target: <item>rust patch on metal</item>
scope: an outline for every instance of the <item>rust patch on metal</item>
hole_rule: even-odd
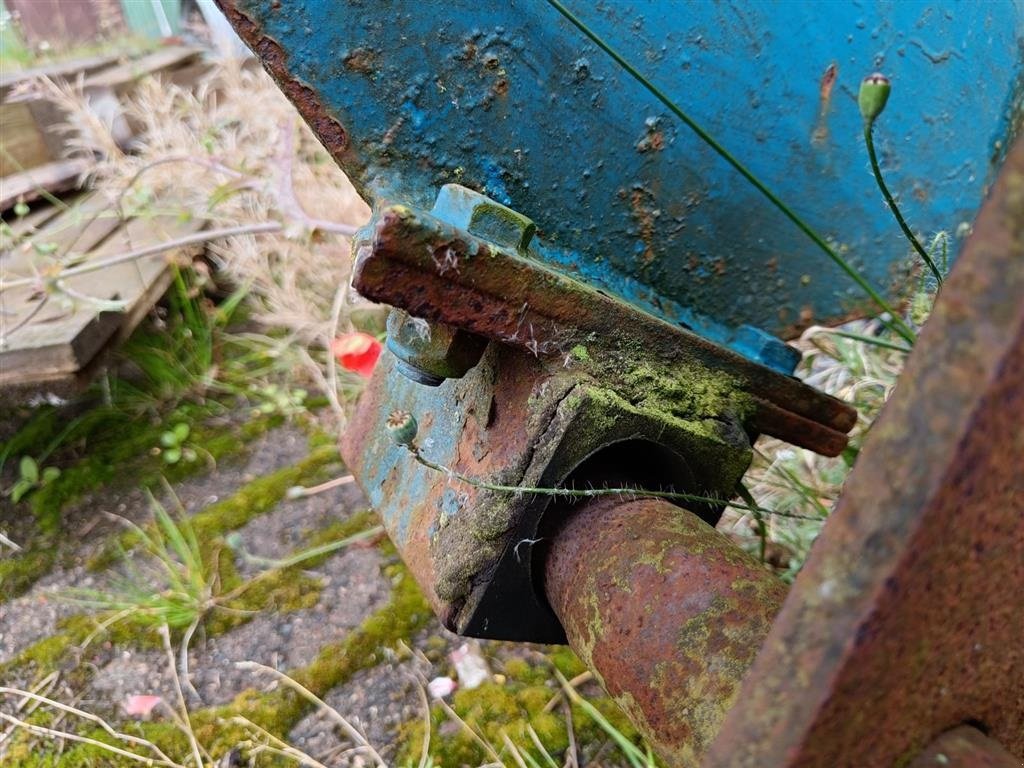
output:
[[[819,89],[819,94],[820,102],[823,107],[827,106],[831,99],[832,91],[838,75],[838,69],[837,65],[834,61],[826,69],[821,79]]]
[[[656,232],[656,223],[660,212],[653,204],[654,200],[652,192],[641,187],[634,187],[630,194],[632,216],[637,226],[637,234],[644,246],[641,258],[644,264],[650,264],[655,260],[657,255],[653,245]]]
[[[680,378],[725,377],[736,384],[733,390],[749,394],[745,406],[752,403],[766,430],[779,438],[832,456],[843,449],[846,433],[856,421],[856,412],[845,404],[645,313],[522,256],[452,227],[426,214],[399,205],[379,210],[357,249],[361,255],[355,266],[353,284],[366,298],[404,308],[412,315],[458,327],[523,350],[537,357],[562,361],[579,344],[585,345],[592,364],[610,380],[622,377],[625,361],[639,366],[645,360]]]
[[[376,70],[377,60],[378,56],[376,52],[367,48],[356,48],[345,55],[343,59],[343,63],[347,69],[363,74],[373,74]]]
[[[545,564],[545,592],[575,651],[598,675],[606,688],[654,745],[670,766],[695,766],[713,738],[786,593],[783,583],[720,533],[690,513],[661,500],[645,499],[627,501],[602,499],[572,511],[553,537]]]
[[[291,74],[287,63],[288,55],[276,41],[263,33],[260,27],[247,15],[238,8],[233,0],[215,0],[235,30],[261,61],[265,69],[275,81],[286,96],[293,104],[335,161],[344,169],[356,162],[347,131],[336,117],[328,112],[312,89]]]
[[[812,143],[816,146],[824,145],[829,139],[828,117],[830,110],[833,89],[838,76],[838,65],[834,62],[828,66],[823,74],[819,84],[819,110],[817,122],[811,138]]]
[[[839,502],[794,586],[705,765],[709,766],[791,768],[900,765],[911,759],[938,734],[963,723],[976,723],[1018,759],[1024,756],[1024,618],[1021,599],[1024,586],[1024,299],[1024,143],[1014,147],[941,294],[892,398],[873,427]]]

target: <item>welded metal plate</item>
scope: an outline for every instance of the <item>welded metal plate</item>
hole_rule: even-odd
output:
[[[324,0],[219,0],[231,19],[338,161],[368,198],[429,208],[441,184],[453,181],[479,190],[534,219],[545,242],[543,258],[584,275],[587,281],[723,344],[745,323],[785,335],[804,324],[838,319],[865,305],[855,286],[776,211],[644,90],[542,0],[397,0],[391,3]],[[1000,157],[1010,123],[1019,118],[1021,5],[1011,0],[984,3],[890,2],[769,3],[573,2],[569,6],[674,98],[826,236],[883,291],[900,288],[907,249],[869,174],[854,95],[862,76],[879,69],[893,78],[894,93],[876,131],[885,171],[913,226],[925,234],[970,222]]]

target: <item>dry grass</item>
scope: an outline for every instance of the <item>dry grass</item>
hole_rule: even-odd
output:
[[[142,82],[126,100],[120,114],[93,105],[79,85],[39,80],[25,96],[50,99],[67,115],[66,123],[57,127],[67,133],[71,154],[93,159],[88,184],[110,206],[100,215],[121,217],[169,215],[202,219],[207,233],[223,230],[241,232],[232,237],[210,238],[206,251],[219,271],[216,279],[247,287],[249,316],[266,330],[275,332],[278,348],[291,347],[314,382],[327,392],[341,421],[344,415],[335,391],[358,382],[336,373],[328,350],[335,335],[351,329],[350,313],[361,301],[346,292],[351,264],[349,234],[368,219],[370,210],[263,70],[225,59],[192,89],[167,84],[155,77]],[[37,257],[40,274],[73,261],[74,253],[52,255],[44,252]],[[127,148],[122,142],[125,120],[138,138]]]
[[[743,480],[759,506],[769,510],[820,519],[819,523],[775,515],[765,516],[762,522],[745,510],[729,509],[718,527],[737,537],[746,548],[764,553],[765,559],[782,571],[788,581],[795,577],[809,550],[838,499],[864,438],[895,385],[907,353],[888,347],[888,337],[879,321],[855,321],[843,330],[881,343],[844,337],[827,328],[813,327],[806,331],[797,344],[803,353],[803,359],[797,373],[806,383],[855,406],[858,412],[858,421],[852,432],[849,448],[840,457],[828,458],[765,436],[756,443],[754,462]]]

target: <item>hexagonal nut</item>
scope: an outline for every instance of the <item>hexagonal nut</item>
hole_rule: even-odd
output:
[[[778,338],[754,326],[744,325],[739,328],[734,335],[730,346],[745,356],[771,369],[786,375],[791,375],[801,360],[801,353]]]
[[[522,214],[480,193],[457,184],[448,184],[441,187],[431,213],[446,222],[496,244],[523,252],[528,250],[536,230],[534,222]]]
[[[398,358],[400,371],[409,378],[423,384],[435,386],[450,378],[461,378],[478,363],[487,344],[487,339],[458,328],[411,317],[407,312],[394,308],[387,319],[387,348]]]

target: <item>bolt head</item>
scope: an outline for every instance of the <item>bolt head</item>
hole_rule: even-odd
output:
[[[487,339],[463,330],[439,323],[434,323],[411,317],[405,310],[395,309],[389,315],[387,323],[387,347],[399,360],[398,368],[407,378],[428,386],[436,386],[450,378],[461,378],[478,363],[487,344]]]
[[[447,184],[441,188],[432,210],[433,215],[476,236],[502,246],[524,252],[528,250],[536,230],[534,222],[522,214],[480,193],[457,184]]]

